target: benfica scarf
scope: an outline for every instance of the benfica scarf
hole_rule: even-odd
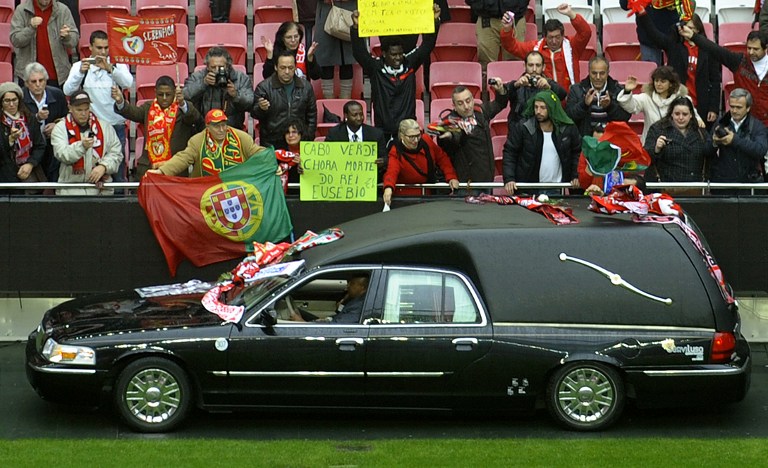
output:
[[[205,142],[201,150],[201,170],[203,176],[212,175],[217,175],[225,169],[238,165],[244,161],[242,153],[241,142],[239,137],[232,128],[228,128],[224,140],[221,144],[217,144],[206,129]]]
[[[469,196],[465,198],[465,202],[472,204],[496,203],[500,205],[510,205],[517,204],[542,215],[556,225],[576,224],[580,222],[572,213],[571,209],[545,203],[538,201],[533,198],[513,196],[497,196],[483,193],[477,196]]]
[[[103,142],[104,137],[101,125],[96,116],[90,111],[88,126],[90,132],[90,136],[94,138],[93,146],[91,148],[96,161],[92,166],[96,166],[103,156],[104,145]],[[82,140],[81,134],[80,125],[75,122],[70,112],[65,118],[65,125],[68,137],[68,143],[72,145]],[[73,164],[73,174],[84,174],[84,158],[81,158]]]
[[[297,76],[306,78],[307,74],[306,53],[305,47],[303,43],[300,43],[297,50],[295,55],[296,73]]]
[[[289,172],[291,168],[296,166],[298,163],[293,159],[299,155],[298,151],[294,152],[289,150],[277,149],[275,153],[278,164],[282,186],[285,193],[287,193],[288,187]]]
[[[627,15],[629,17],[636,13],[641,14],[644,12],[646,7],[651,6],[655,9],[670,9],[674,8],[678,14],[681,20],[686,22],[690,20],[695,12],[696,5],[695,0],[629,0],[627,7],[630,11]]]
[[[578,83],[574,76],[573,61],[573,51],[569,38],[564,38],[562,45],[562,50],[566,67],[569,76],[570,84]],[[533,51],[539,51],[546,46],[546,41],[543,37],[534,47]],[[553,63],[552,75],[557,82],[557,73]],[[549,52],[554,55],[554,51]]]
[[[15,161],[18,166],[25,164],[31,153],[32,145],[31,136],[27,124],[26,118],[22,115],[18,118],[14,118],[5,113],[3,115],[3,124],[7,126],[11,129],[15,126],[21,129],[21,134],[14,144],[15,156]]]
[[[150,162],[154,168],[156,164],[164,162],[171,158],[170,145],[170,138],[175,126],[179,105],[174,101],[167,109],[163,110],[155,99],[149,109],[147,120],[147,136],[146,148],[148,152]]]

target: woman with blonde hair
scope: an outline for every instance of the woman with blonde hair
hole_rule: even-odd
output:
[[[418,123],[412,119],[405,119],[400,122],[398,134],[389,152],[387,168],[383,178],[384,191],[383,195],[384,201],[387,205],[391,204],[393,192],[399,195],[421,195],[421,188],[395,188],[395,184],[414,184],[433,183],[437,182],[436,173],[436,167],[442,171],[452,190],[459,189],[459,183],[457,175],[448,155],[429,137],[423,133]]]

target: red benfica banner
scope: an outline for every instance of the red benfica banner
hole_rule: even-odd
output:
[[[136,17],[112,13],[108,13],[107,18],[108,41],[111,60],[116,63],[122,63],[132,65],[167,65],[177,63],[177,43],[174,17],[153,18],[145,17]]]

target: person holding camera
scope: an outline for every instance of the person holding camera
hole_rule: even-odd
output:
[[[284,141],[284,130],[287,122],[291,119],[300,119],[306,126],[306,132],[303,136],[308,141],[314,140],[317,124],[317,110],[316,99],[313,88],[307,80],[296,75],[296,60],[291,50],[285,50],[276,57],[274,74],[257,85],[255,92],[256,98],[251,114],[259,120],[260,143],[265,146],[279,147]]]
[[[459,182],[465,183],[476,182],[480,183],[493,182],[495,173],[495,166],[492,141],[490,131],[490,122],[507,104],[507,90],[500,77],[489,78],[489,87],[495,91],[495,99],[478,107],[475,102],[472,92],[464,86],[457,86],[452,93],[453,107],[444,118],[458,125],[459,131],[446,131],[439,135],[437,143],[449,156],[458,177]]]
[[[41,166],[45,151],[45,141],[42,135],[39,122],[22,102],[22,90],[16,83],[10,82],[0,83],[0,96],[2,107],[2,118],[0,122],[0,182],[45,182],[45,176]]]
[[[565,101],[567,93],[565,89],[557,82],[544,74],[544,58],[540,51],[530,51],[525,58],[525,71],[517,80],[509,82],[505,84],[509,100],[509,104],[511,109],[508,121],[510,126],[523,119],[522,115],[527,106],[528,100],[540,91],[545,90],[550,90],[556,94],[561,101]]]
[[[129,89],[133,84],[133,77],[128,66],[124,64],[112,64],[109,59],[109,46],[107,32],[100,30],[96,30],[89,36],[91,56],[83,59],[73,65],[63,87],[63,91],[68,97],[81,90],[86,91],[90,98],[92,112],[103,122],[112,126],[123,148],[126,142],[125,119],[113,111],[115,101],[112,97],[112,87],[116,85],[123,89]],[[124,156],[119,167],[113,178],[115,182],[123,182],[128,181]]]
[[[566,113],[573,119],[583,137],[592,135],[595,124],[606,124],[612,121],[629,121],[631,114],[622,108],[617,101],[617,97],[622,89],[621,85],[609,75],[609,62],[605,57],[595,56],[589,62],[589,76],[570,88],[567,99]]]
[[[245,113],[251,109],[254,97],[252,80],[244,73],[232,67],[232,57],[224,47],[212,47],[205,56],[205,68],[191,73],[185,82],[183,89],[184,98],[192,103],[201,115],[206,115],[211,109],[221,109],[227,117],[227,121],[229,126],[239,129],[245,129]],[[198,121],[197,129],[204,127],[202,121]]]
[[[658,175],[658,182],[702,182],[704,178],[704,167],[706,158],[711,153],[712,145],[708,135],[702,126],[698,125],[695,116],[695,110],[692,102],[687,96],[677,96],[670,102],[665,116],[651,126],[644,141],[644,147],[650,156]],[[686,195],[699,193],[698,189],[668,189],[667,192]]]
[[[753,103],[751,94],[743,88],[736,88],[729,94],[729,103],[730,109],[715,125],[712,132],[712,142],[716,150],[709,162],[710,182],[759,183],[763,182],[765,155],[768,150],[768,131],[759,120],[750,115],[750,111]],[[735,190],[718,190],[719,193],[737,194]]]

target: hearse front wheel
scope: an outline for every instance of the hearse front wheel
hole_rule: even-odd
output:
[[[126,423],[133,429],[140,432],[164,432],[172,430],[184,420],[190,409],[192,402],[191,388],[186,374],[182,368],[170,360],[159,358],[143,358],[129,364],[120,375],[115,386],[115,403],[119,413]]]
[[[595,362],[576,362],[565,365],[555,372],[548,384],[547,399],[547,406],[550,413],[559,423],[570,429],[585,431],[601,430],[613,424],[621,415],[625,401],[625,393],[623,381],[617,371],[608,365]]]

